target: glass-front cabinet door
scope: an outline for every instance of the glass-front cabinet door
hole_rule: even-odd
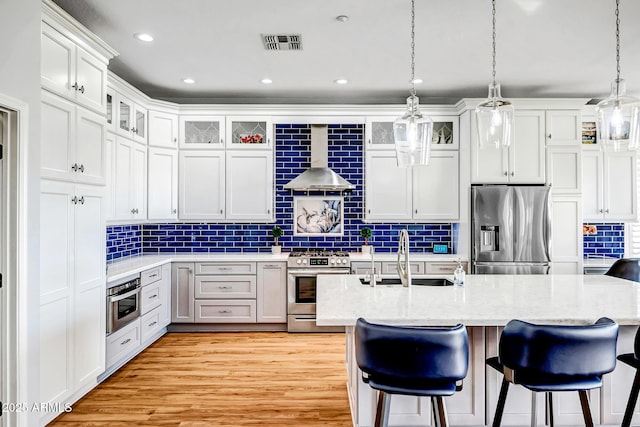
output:
[[[223,116],[194,116],[180,116],[179,122],[180,134],[179,144],[180,148],[193,149],[219,149],[224,147],[225,125],[225,121]]]
[[[384,116],[379,117],[368,117],[365,123],[365,140],[367,149],[395,149],[393,130],[393,122],[398,117]],[[432,143],[431,150],[455,150],[459,148],[459,118],[456,116],[431,116],[434,123],[433,126]]]
[[[132,127],[132,117],[133,103],[129,99],[119,96],[117,105],[118,113],[118,132],[126,136],[130,136],[131,131]]]
[[[227,148],[270,149],[273,145],[273,123],[270,117],[264,117],[247,116],[243,117],[227,117]]]
[[[106,117],[107,125],[106,129],[108,130],[115,131],[115,118],[116,114],[115,107],[115,91],[108,87],[106,97]]]

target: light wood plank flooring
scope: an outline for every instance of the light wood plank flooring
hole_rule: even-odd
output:
[[[241,333],[172,333],[164,336],[74,405],[72,412],[61,415],[50,426],[179,426],[254,426],[343,427],[352,426],[346,387],[347,380],[344,359],[345,344],[343,334],[290,334],[277,332]]]

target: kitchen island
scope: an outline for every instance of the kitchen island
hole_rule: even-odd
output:
[[[497,402],[501,375],[485,367],[485,359],[497,354],[500,329],[510,320],[516,318],[536,323],[577,324],[590,323],[603,316],[610,317],[621,325],[617,353],[632,351],[636,328],[640,323],[640,287],[636,283],[607,276],[559,275],[467,275],[465,287],[415,286],[406,288],[398,285],[373,287],[361,284],[358,275],[319,276],[317,290],[317,325],[341,325],[346,327],[346,355],[349,396],[354,425],[361,427],[372,426],[375,412],[375,392],[363,382],[355,361],[353,330],[357,318],[362,317],[372,322],[400,325],[427,326],[448,326],[463,322],[468,328],[470,343],[470,366],[463,390],[447,400],[451,425],[490,425]],[[615,371],[605,377],[603,389],[589,392],[594,420],[604,425],[620,425],[634,373],[628,366],[618,363]],[[430,409],[428,399],[406,396],[393,396],[391,409],[390,426],[430,425]],[[530,392],[516,385],[509,393],[502,425],[528,425],[530,417]],[[556,425],[579,425],[583,423],[577,393],[554,393],[554,413]],[[540,393],[538,420],[545,419],[545,401]]]

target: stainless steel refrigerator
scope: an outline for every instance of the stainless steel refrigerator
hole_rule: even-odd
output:
[[[472,272],[476,274],[548,274],[550,269],[550,238],[551,234],[549,186],[520,186],[490,185],[472,187],[472,232],[473,238],[472,261]]]

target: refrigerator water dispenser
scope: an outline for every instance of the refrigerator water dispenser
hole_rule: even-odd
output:
[[[498,244],[499,240],[498,236],[499,234],[499,226],[481,226],[481,237],[480,252],[500,251],[499,250]]]

